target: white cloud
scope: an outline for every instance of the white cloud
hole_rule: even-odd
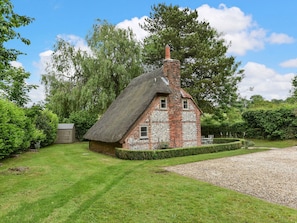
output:
[[[91,50],[84,39],[78,36],[70,34],[60,34],[56,36],[59,40],[59,38],[64,40],[74,46],[74,48],[78,50],[78,49],[84,51],[88,53],[91,53]]]
[[[225,5],[224,4],[220,4],[218,8],[211,8],[209,5],[205,4],[197,8],[198,14],[198,18],[200,21],[205,20],[208,22],[215,28],[220,32],[227,33],[237,33],[250,27],[254,25],[253,22],[252,18],[250,15],[246,15],[237,7],[233,7],[229,8]]]
[[[280,65],[280,66],[285,67],[291,68],[289,67],[294,68],[296,68],[297,66],[297,58],[293,59],[292,59],[282,62]]]
[[[53,52],[52,50],[47,50],[45,51],[40,53],[39,56],[39,61],[37,62],[33,62],[33,66],[35,67],[37,71],[35,72],[38,74],[34,75],[39,77],[37,78],[41,80],[41,75],[45,74],[45,70],[47,66],[48,63],[50,63]],[[34,82],[29,83],[32,84],[38,85],[38,87],[37,89],[33,89],[29,92],[29,96],[31,100],[31,102],[26,106],[32,106],[32,105],[45,100],[45,86],[40,83],[36,83],[36,80],[34,84]]]
[[[272,33],[268,38],[268,32],[264,29],[258,26],[258,25],[253,19],[251,15],[246,15],[240,8],[236,7],[232,7],[228,8],[225,4],[220,4],[218,8],[213,8],[206,4],[197,8],[198,13],[199,17],[197,18],[201,21],[208,21],[210,25],[219,31],[222,35],[222,36],[228,43],[231,42],[231,45],[228,51],[229,53],[237,55],[245,55],[247,51],[252,50],[256,51],[264,48],[266,43],[275,44],[288,44],[294,42],[294,38],[282,33]]]
[[[43,85],[39,84],[38,85],[37,83],[38,87],[37,89],[33,89],[28,93],[30,94],[28,94],[31,101],[27,104],[27,107],[31,107],[34,104],[36,104],[45,100],[45,90]]]
[[[294,42],[295,41],[294,38],[291,37],[285,34],[281,33],[272,33],[268,39],[268,43],[269,42],[273,44],[289,44]]]
[[[23,63],[21,63],[17,61],[12,61],[11,60],[10,65],[17,68],[24,68],[22,64]]]
[[[251,15],[246,15],[242,12],[240,8],[236,7],[232,7],[228,8],[225,4],[220,4],[218,8],[213,8],[206,4],[198,8],[197,7],[198,15],[198,19],[201,21],[209,21],[210,25],[220,32],[222,36],[228,43],[231,42],[231,45],[228,52],[232,54],[243,55],[249,50],[259,50],[264,48],[264,42],[266,35],[266,31],[263,29],[258,27],[257,23],[253,20]]]
[[[227,43],[232,43],[228,50],[229,54],[241,55],[241,56],[246,54],[246,52],[251,50],[256,51],[264,49],[266,43],[275,44],[288,44],[294,42],[294,38],[282,33],[273,33],[268,37],[268,31],[258,26],[258,24],[253,19],[251,15],[246,15],[240,8],[236,7],[232,7],[228,8],[225,4],[220,4],[217,9],[206,4],[204,4],[196,9],[198,12],[198,17],[199,21],[206,21],[210,23],[210,25],[220,32]],[[129,20],[126,20],[116,25],[120,28],[125,28],[130,27],[133,31],[136,36],[136,40],[143,40],[148,34],[147,32],[140,28],[139,24],[143,24],[146,16],[139,18],[135,17]]]
[[[144,24],[145,18],[147,18],[147,16],[140,17],[142,18],[135,17],[130,20],[124,20],[124,21],[117,24],[116,27],[123,29],[127,29],[129,26],[132,29],[134,34],[135,34],[136,40],[141,41],[149,34],[146,31],[141,28],[139,24]]]
[[[253,62],[248,62],[243,68],[245,71],[245,77],[239,85],[239,91],[241,96],[249,98],[253,95],[259,95],[263,96],[266,100],[277,99],[285,99],[289,96],[289,92],[292,87],[292,78],[294,77],[294,73],[280,74],[262,64],[260,64]],[[248,90],[253,87],[253,91]]]
[[[37,62],[33,62],[33,65],[36,69],[37,67],[37,72],[40,77],[41,77],[41,75],[45,73],[45,69],[46,69],[48,63],[50,63],[52,54],[53,54],[53,51],[51,50],[46,50],[48,51],[41,52],[39,55],[39,61]]]

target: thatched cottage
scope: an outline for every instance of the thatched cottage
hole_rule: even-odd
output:
[[[166,45],[165,55],[165,59],[163,63],[163,67],[152,72],[146,73],[134,78],[110,106],[100,119],[89,129],[84,138],[89,140],[89,149],[96,151],[111,154],[115,154],[115,147],[125,148],[133,150],[150,150],[165,147],[187,147],[201,145],[201,133],[200,120],[201,112],[190,95],[181,88],[180,75],[180,62],[170,58],[170,48]]]

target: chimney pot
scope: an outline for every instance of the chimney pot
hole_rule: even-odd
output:
[[[167,44],[165,48],[165,60],[171,59],[170,56],[171,58],[170,53],[170,46]]]

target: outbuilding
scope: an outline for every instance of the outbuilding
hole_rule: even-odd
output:
[[[71,143],[75,142],[75,125],[72,123],[60,123],[59,125],[58,123],[57,137],[55,143]]]

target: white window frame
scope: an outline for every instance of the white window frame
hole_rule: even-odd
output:
[[[149,135],[148,132],[148,126],[146,125],[142,125],[139,127],[139,131],[140,139],[148,139],[149,138],[148,135]]]
[[[160,100],[160,109],[166,110],[167,108],[167,98],[165,97],[161,97]]]

